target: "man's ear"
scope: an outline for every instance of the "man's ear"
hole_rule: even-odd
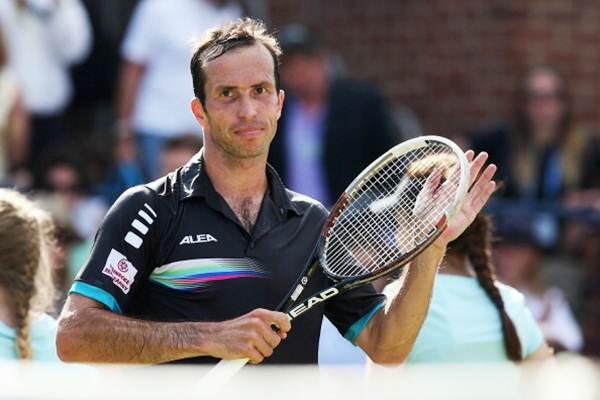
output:
[[[285,94],[284,90],[279,90],[278,97],[278,101],[277,108],[278,112],[277,115],[277,119],[279,119],[281,115],[283,105],[285,98]]]
[[[203,106],[198,98],[194,97],[191,101],[191,109],[196,119],[202,127],[204,130],[208,124],[208,122],[206,112]]]

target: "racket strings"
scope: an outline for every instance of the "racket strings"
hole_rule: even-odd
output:
[[[351,252],[347,244],[338,247],[336,257],[336,249],[331,249],[334,256],[329,259],[329,264],[340,263],[346,267],[337,273],[348,275],[364,274],[371,271],[371,269],[365,269],[365,266],[377,266],[385,265],[397,258],[399,254],[394,248],[394,243],[399,243],[400,254],[406,253],[414,247],[416,237],[423,236],[424,230],[420,232],[413,230],[412,235],[413,239],[410,242],[398,240],[401,235],[395,235],[392,229],[379,230],[375,236],[372,231],[368,236],[359,233],[358,238],[354,237],[344,225],[339,225],[345,227],[341,230],[344,237],[339,239],[348,241],[348,239],[353,243]],[[381,218],[372,218],[371,224],[376,224],[382,227]],[[414,223],[403,218],[400,223],[406,225]],[[429,205],[423,210],[429,210],[433,207]],[[395,211],[401,207],[397,206],[390,211]],[[365,243],[368,244],[367,248],[361,248]],[[371,256],[376,253],[379,257]],[[338,243],[343,243],[343,241],[338,241]],[[402,214],[398,213],[397,216]]]
[[[366,177],[358,188],[349,194],[351,202],[341,213],[331,228],[323,250],[323,267],[331,274],[338,277],[354,277],[374,272],[409,253],[435,232],[434,228],[454,201],[460,175],[450,171],[458,165],[457,157],[449,147],[439,142],[411,151],[385,164],[372,174]]]

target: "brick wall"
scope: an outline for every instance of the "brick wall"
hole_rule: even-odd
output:
[[[405,104],[415,110],[427,132],[454,134],[484,126],[510,114],[513,89],[520,76],[528,67],[543,63],[555,66],[566,76],[575,98],[575,115],[583,125],[596,129],[600,127],[600,66],[600,2],[592,0],[352,0],[268,0],[270,21],[274,27],[293,22],[305,23],[319,34],[324,45],[341,56],[351,76],[377,83],[395,105]]]

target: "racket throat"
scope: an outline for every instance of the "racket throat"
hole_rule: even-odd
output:
[[[322,291],[316,295],[309,298],[291,308],[287,313],[291,320],[293,320],[316,305],[321,303],[332,297],[333,297],[340,293],[339,289],[335,287],[331,287]]]

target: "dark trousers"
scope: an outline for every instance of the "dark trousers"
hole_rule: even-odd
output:
[[[58,148],[65,143],[66,138],[63,114],[59,114],[49,115],[31,114],[31,132],[29,150],[28,166],[33,171],[38,169],[46,154],[54,149]]]

